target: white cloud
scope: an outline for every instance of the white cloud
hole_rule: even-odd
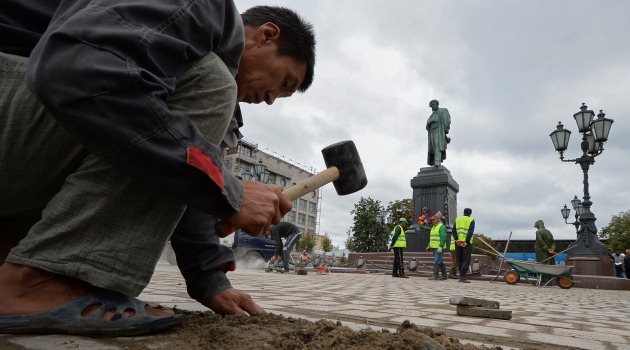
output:
[[[448,108],[453,119],[446,166],[459,185],[458,208],[473,207],[478,229],[494,238],[507,238],[511,230],[514,238],[534,238],[534,222],[541,218],[557,239],[575,238],[574,226],[564,224],[559,210],[575,196],[582,197],[582,173],[578,165],[560,162],[548,136],[560,121],[573,132],[566,159],[578,157],[580,137],[572,117],[583,101],[596,112],[602,108],[615,121],[604,153],[597,158],[589,173],[591,195],[598,228],[605,226],[613,214],[630,209],[630,191],[626,183],[630,169],[626,160],[630,142],[630,103],[630,47],[628,43],[630,3],[621,0],[602,3],[587,1],[498,1],[452,2],[403,0],[381,1],[318,0],[314,1],[266,1],[262,3],[291,7],[314,25],[319,43],[314,85],[306,93],[278,101],[272,106],[243,106],[245,121],[244,134],[261,145],[306,165],[322,170],[324,166],[320,151],[325,146],[346,139],[354,140],[365,165],[369,185],[359,193],[338,197],[332,186],[325,186],[321,205],[320,233],[329,233],[335,244],[343,244],[352,221],[350,212],[361,197],[371,197],[386,205],[390,201],[412,197],[410,181],[426,163],[426,133],[424,126],[430,113],[429,100],[438,98],[441,107]],[[260,2],[236,1],[241,11]]]

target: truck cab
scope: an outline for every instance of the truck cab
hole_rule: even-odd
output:
[[[240,230],[237,230],[234,234],[234,240],[232,246],[237,261],[245,262],[247,264],[256,264],[258,263],[263,264],[271,258],[274,254],[276,245],[274,240],[263,235],[255,237],[247,234]]]

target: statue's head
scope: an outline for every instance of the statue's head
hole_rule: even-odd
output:
[[[439,105],[439,101],[434,99],[430,101],[429,106],[434,110],[436,110],[437,109]]]

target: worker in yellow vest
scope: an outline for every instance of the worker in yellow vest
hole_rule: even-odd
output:
[[[439,211],[431,216],[432,227],[430,233],[430,238],[429,245],[426,249],[427,252],[433,252],[434,258],[434,267],[433,276],[429,279],[435,280],[439,280],[439,272],[442,271],[442,280],[446,280],[447,278],[446,268],[442,258],[443,251],[446,247],[446,228],[442,222],[443,216]]]
[[[456,239],[452,238],[451,237],[449,249],[451,256],[451,267],[449,271],[449,277],[453,278],[457,278],[457,273],[459,269],[459,261],[457,260],[456,247]]]
[[[459,282],[470,283],[466,278],[471,259],[472,246],[474,229],[475,229],[475,220],[471,217],[472,211],[470,208],[464,208],[464,215],[457,218],[452,230],[452,236],[456,241],[456,253],[459,264],[460,277]]]
[[[399,219],[399,223],[394,228],[391,233],[392,235],[392,239],[390,245],[390,249],[393,249],[394,253],[394,257],[392,277],[408,278],[405,273],[404,267],[403,252],[404,248],[406,248],[406,242],[404,229],[407,227],[407,219],[403,217]]]

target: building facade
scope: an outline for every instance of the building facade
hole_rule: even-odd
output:
[[[236,147],[227,149],[224,158],[224,167],[240,179],[245,180],[259,181],[280,186],[287,188],[314,175],[314,171],[284,157],[271,152],[266,152],[259,149],[257,144],[245,139],[241,139]],[[318,231],[320,209],[321,191],[318,189],[294,200],[292,210],[281,219],[293,223],[302,230],[304,234],[316,235]]]

